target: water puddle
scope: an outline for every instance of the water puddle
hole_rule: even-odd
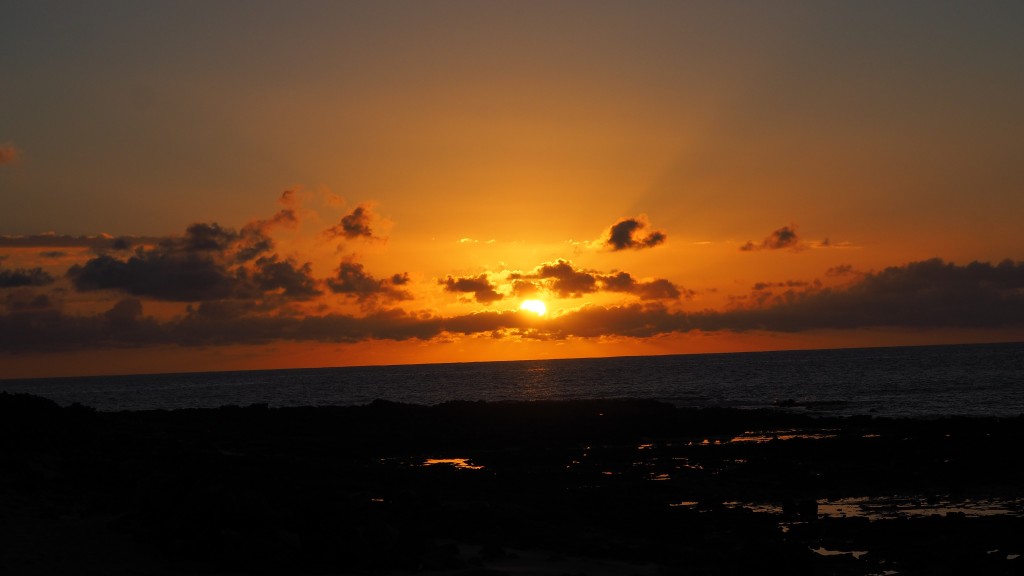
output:
[[[1019,516],[1024,515],[1024,498],[972,498],[956,499],[936,497],[888,496],[886,497],[853,497],[830,500],[820,499],[816,501],[818,518],[865,518],[872,521],[887,519],[937,516],[961,516],[967,518],[1004,515]],[[784,511],[782,505],[772,502],[748,502],[731,501],[722,503],[726,509],[743,509],[762,514],[783,515]],[[670,506],[678,506],[683,504],[670,504]]]
[[[864,518],[875,520],[905,517],[919,517],[957,515],[965,517],[975,517],[1005,515],[1024,515],[1024,498],[1002,498],[953,499],[947,498],[894,496],[892,497],[855,497],[832,500],[818,499],[818,517],[849,518]]]
[[[849,555],[858,560],[869,552],[865,550],[854,550],[848,551],[827,549],[823,547],[819,547],[815,549],[812,547],[811,551],[822,556],[844,556]]]

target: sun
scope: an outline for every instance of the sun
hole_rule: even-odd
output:
[[[547,311],[546,305],[541,300],[524,300],[520,306],[520,310],[523,310],[535,313],[539,316],[545,315]]]

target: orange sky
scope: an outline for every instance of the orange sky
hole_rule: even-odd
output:
[[[1024,55],[1020,6],[785,2],[764,6],[685,3],[525,2],[499,6],[467,2],[262,5],[103,4],[105,8],[40,4],[18,7],[0,25],[0,69],[9,77],[0,104],[0,377],[430,362],[1016,340],[1024,340],[1024,240],[1019,223],[1024,207],[1024,79],[1017,70]],[[526,296],[547,302],[543,318],[518,309]]]

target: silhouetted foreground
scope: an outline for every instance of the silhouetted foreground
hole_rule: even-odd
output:
[[[521,403],[451,403],[430,407],[377,402],[360,408],[261,408],[103,413],[79,406],[64,408],[34,396],[0,394],[0,548],[0,574],[169,574],[202,573],[332,574],[336,573],[533,574],[1024,574],[1024,462],[1024,418],[931,420],[817,419],[782,412],[676,408],[652,401],[628,400]]]

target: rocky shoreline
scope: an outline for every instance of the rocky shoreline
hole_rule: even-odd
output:
[[[694,574],[1024,574],[1024,464],[1018,455],[1024,439],[1024,417],[905,420],[863,417],[817,418],[775,410],[687,409],[647,400],[497,403],[453,402],[430,407],[378,401],[361,407],[271,408],[261,405],[203,410],[100,412],[81,406],[62,407],[40,397],[0,394],[0,441],[4,462],[0,472],[0,574]]]

